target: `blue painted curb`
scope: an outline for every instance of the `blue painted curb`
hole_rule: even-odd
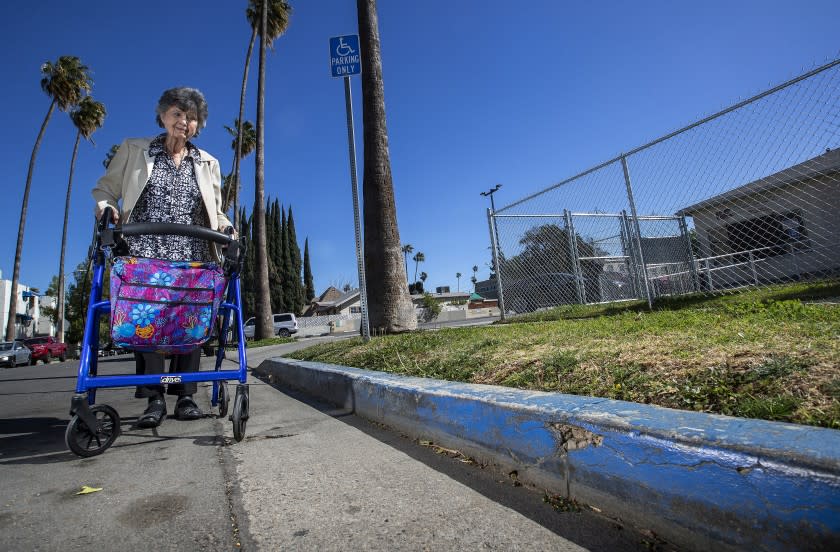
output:
[[[507,470],[517,470],[519,480],[600,509],[605,514],[651,530],[679,545],[706,550],[840,550],[840,431],[821,428],[697,413],[613,400],[410,377],[320,363],[277,358],[265,361],[254,371],[270,376],[271,381],[295,388],[419,439],[426,439]]]

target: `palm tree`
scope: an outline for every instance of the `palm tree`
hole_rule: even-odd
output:
[[[70,116],[77,131],[71,160],[65,207],[59,265],[57,319],[57,340],[64,342],[65,279],[64,268],[67,231],[73,176],[79,143],[82,136],[92,142],[91,137],[94,132],[103,125],[106,114],[106,110],[104,105],[88,96],[83,98],[76,108],[71,112]]]
[[[476,291],[477,277],[478,267],[479,266],[475,265],[472,267],[473,275],[471,278],[471,282],[473,283],[474,288],[474,292]]]
[[[17,310],[17,297],[24,231],[30,191],[36,156],[46,128],[56,105],[63,111],[79,103],[85,93],[91,91],[92,83],[88,67],[82,64],[79,58],[74,56],[61,56],[55,64],[46,61],[41,67],[41,88],[52,100],[41,127],[31,154],[21,209],[14,264],[5,341],[12,341],[15,336],[15,325]]]
[[[237,144],[240,137],[240,126],[238,118],[234,123],[234,127],[224,126],[225,130],[234,137],[231,146],[234,152],[234,166],[232,172],[225,179],[225,184],[222,190],[222,194],[223,200],[222,209],[225,213],[233,205],[234,218],[234,227],[237,227],[238,204],[239,188],[233,184],[238,182],[238,162],[256,149],[256,131],[253,124],[249,121],[244,121],[241,126],[241,147],[237,149]]]
[[[425,261],[425,257],[423,253],[422,252],[418,252],[418,253],[414,255],[413,259],[415,262],[415,273],[414,280],[416,283],[417,279],[417,272],[419,267],[419,263],[423,262]]]
[[[413,252],[414,248],[411,244],[406,244],[402,246],[401,251],[403,252],[404,256],[404,263],[406,271],[406,280],[408,280],[407,269],[407,259],[409,254]]]
[[[460,290],[460,278],[462,277],[462,273],[458,272],[456,272],[456,277],[458,285],[457,291],[459,292]]]
[[[239,121],[243,121],[247,83],[251,58],[256,37],[261,28],[261,10],[262,2],[258,0],[249,0],[246,10],[246,17],[252,30],[246,56],[240,95],[239,113],[236,122],[237,127],[236,142],[245,144],[242,135],[244,131],[244,122],[241,126]],[[270,2],[266,25],[267,30],[265,34],[268,38],[270,48],[272,41],[283,34],[288,27],[291,8],[286,2],[275,0],[269,0]],[[231,174],[231,180],[233,184],[234,226],[238,228],[239,222],[238,196],[240,189],[240,165],[243,155],[239,149],[234,148],[234,168]],[[227,197],[224,202],[229,203]]]
[[[362,57],[362,76],[364,147],[364,171],[363,182],[365,261],[367,272],[367,293],[370,324],[387,332],[396,332],[417,329],[417,319],[407,287],[399,276],[402,271],[399,265],[400,239],[397,221],[386,124],[379,32],[375,0],[357,0],[358,24]]]
[[[425,272],[421,272],[420,275],[420,280],[422,283],[421,287],[422,287],[425,292],[425,282],[428,277],[427,273]]]
[[[249,0],[246,16],[253,29],[259,29],[260,36],[256,131],[257,138],[255,152],[255,194],[253,214],[253,239],[255,247],[256,289],[257,296],[256,311],[256,339],[263,339],[273,337],[273,327],[271,315],[265,212],[264,161],[264,113],[266,49],[288,28],[291,6],[283,0]],[[245,86],[243,81],[238,130],[237,143],[242,144],[242,115]],[[235,154],[240,156],[240,149],[237,147]]]

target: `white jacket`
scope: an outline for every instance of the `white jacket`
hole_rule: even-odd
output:
[[[100,178],[91,192],[97,204],[97,212],[109,206],[120,212],[120,220],[126,223],[130,222],[131,213],[149,179],[155,159],[148,154],[149,146],[153,138],[129,138],[122,143],[110,163],[104,176]],[[230,221],[221,209],[221,176],[219,161],[204,150],[200,150],[201,162],[195,164],[195,176],[208,215],[209,227],[215,231],[231,225]],[[218,259],[218,248],[214,248]],[[121,208],[117,205],[122,200]]]

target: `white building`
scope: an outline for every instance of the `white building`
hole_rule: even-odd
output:
[[[840,149],[835,149],[796,165],[684,208],[676,214],[692,217],[703,259],[699,267],[701,284],[705,289],[758,284],[840,273]]]
[[[32,292],[32,288],[19,282],[16,312],[16,338],[32,337],[38,335],[56,335],[56,326],[50,318],[41,314],[41,307],[54,307],[56,303],[55,297],[41,296],[36,292]],[[11,280],[0,279],[0,320],[2,324],[0,331],[3,335],[7,326],[12,284]]]

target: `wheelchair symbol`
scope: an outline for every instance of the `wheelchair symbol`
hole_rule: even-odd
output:
[[[340,57],[345,57],[355,53],[351,46],[344,43],[344,37],[339,37],[339,44],[336,48],[336,54]]]

